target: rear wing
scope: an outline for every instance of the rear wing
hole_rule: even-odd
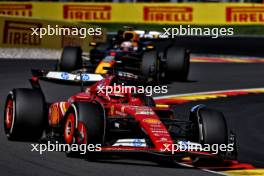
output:
[[[164,38],[168,38],[169,36],[164,34],[164,33],[157,31],[149,31],[147,32],[143,30],[135,30],[134,32],[138,35],[140,39],[155,39]]]
[[[67,72],[59,71],[55,71],[39,70],[33,69],[32,72],[33,79],[46,81],[55,83],[59,84],[63,84],[68,85],[66,84],[75,85],[90,85],[103,79],[103,76],[99,74],[88,73],[83,71]]]

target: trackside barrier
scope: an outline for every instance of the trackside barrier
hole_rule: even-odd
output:
[[[91,25],[87,25],[75,23],[63,22],[51,20],[45,20],[32,18],[18,17],[14,17],[0,16],[0,47],[8,47],[21,48],[19,47],[28,48],[43,48],[60,49],[65,46],[74,45],[81,45],[84,51],[89,51],[90,49],[89,42],[101,42],[105,41],[106,37],[106,31],[102,30],[102,35],[97,36],[93,35],[91,36],[89,35],[85,38],[81,38],[77,35],[43,35],[41,39],[38,35],[32,35],[32,28],[48,28],[48,24],[50,27],[57,28],[96,28],[96,26]],[[32,14],[28,12],[27,14]]]
[[[87,22],[125,23],[160,24],[180,24],[203,25],[231,25],[235,24],[242,25],[264,25],[264,4],[250,3],[71,3],[49,2],[0,2],[0,14],[11,16],[22,16],[30,18],[38,18],[52,20]]]

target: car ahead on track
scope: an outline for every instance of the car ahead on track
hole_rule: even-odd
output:
[[[138,79],[138,75],[119,71],[102,79],[102,75],[86,73],[83,71],[78,71],[70,73],[66,72],[37,70],[32,70],[33,75],[30,80],[32,88],[22,88],[14,89],[8,94],[5,106],[4,119],[4,130],[6,135],[9,140],[17,141],[38,141],[39,139],[49,141],[58,141],[63,144],[86,144],[100,144],[101,148],[100,152],[87,152],[88,159],[93,159],[107,153],[114,154],[140,154],[139,159],[145,154],[150,157],[143,157],[156,161],[180,161],[189,156],[192,162],[198,164],[202,167],[206,159],[210,161],[210,166],[241,167],[233,160],[236,155],[235,150],[231,151],[221,152],[214,154],[209,151],[185,151],[175,150],[173,147],[185,141],[191,141],[191,143],[202,147],[206,144],[231,145],[236,148],[235,136],[228,133],[227,126],[224,115],[220,112],[213,110],[201,105],[196,106],[192,109],[188,120],[181,120],[181,118],[175,117],[173,111],[168,107],[159,107],[152,98],[142,93],[134,92],[109,92],[103,91],[119,84],[122,88],[125,85],[135,85]],[[55,83],[70,84],[79,84],[87,87],[75,95],[71,96],[68,100],[55,102],[47,102],[39,84],[39,80],[50,81]],[[77,156],[79,152],[67,151],[67,156]],[[213,161],[218,164],[212,164]]]
[[[102,68],[106,67],[110,67],[117,66],[127,68],[130,73],[133,68],[135,73],[142,75],[148,81],[152,81],[157,82],[166,80],[167,81],[186,81],[188,78],[190,59],[189,53],[183,48],[178,47],[172,45],[168,47],[162,52],[158,52],[155,47],[153,42],[140,38],[138,31],[124,31],[122,41],[120,37],[113,42],[109,47],[105,47],[104,49],[95,43],[92,43],[94,47],[90,52],[89,59],[91,65],[95,68],[91,71],[100,74],[106,74],[108,71]],[[68,65],[72,63],[80,63],[83,59],[82,52],[81,48],[77,47],[65,47],[62,54],[61,61],[66,63],[60,65]],[[67,68],[66,71],[70,71]]]

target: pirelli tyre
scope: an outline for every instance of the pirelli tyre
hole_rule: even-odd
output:
[[[77,46],[66,46],[68,47],[64,47],[61,57],[58,64],[58,70],[61,71],[68,71],[66,72],[77,70],[82,68],[83,61],[82,58],[82,51],[81,47]]]
[[[96,156],[96,151],[100,150],[100,147],[104,140],[105,132],[105,124],[106,124],[105,120],[104,111],[102,107],[97,103],[81,102],[76,102],[70,106],[65,116],[63,134],[64,140],[66,144],[72,144],[80,146],[82,144],[95,146],[94,151],[87,151],[82,153],[81,151],[73,151],[69,150],[65,152],[68,157],[80,157],[83,153],[82,157],[86,155],[88,159],[93,160]]]
[[[223,113],[212,109],[210,109],[204,106],[197,106],[192,109],[190,116],[190,120],[193,124],[194,143],[195,142],[197,142],[201,144],[227,144],[228,142],[228,131],[226,121],[224,116]]]
[[[7,97],[5,106],[4,119],[4,128],[6,136],[9,140],[30,141],[34,141],[39,140],[44,130],[46,123],[47,123],[46,118],[46,105],[45,100],[41,92],[37,90],[22,88],[18,89],[15,89],[10,92]]]
[[[207,108],[207,107],[199,105],[193,108],[190,115],[190,119],[193,123],[193,132],[194,136],[193,141],[202,144],[202,146],[206,147],[210,146],[212,150],[210,150],[205,152],[210,152],[215,154],[219,156],[217,157],[208,157],[192,156],[192,162],[194,166],[200,167],[205,163],[211,163],[211,166],[218,166],[222,163],[222,159],[220,158],[225,158],[227,153],[223,151],[219,150],[215,151],[215,145],[223,146],[224,145],[228,146],[228,133],[226,121],[224,116],[221,112]],[[237,146],[234,146],[234,150],[235,148]]]
[[[164,55],[165,59],[167,64],[166,77],[169,81],[185,81],[188,79],[190,60],[190,56],[188,52],[187,52],[185,48],[183,48],[175,46],[171,46],[165,50]]]
[[[158,79],[158,72],[159,64],[158,55],[156,51],[152,50],[153,51],[147,51],[143,53],[142,57],[141,70],[142,74],[148,81],[152,81]]]

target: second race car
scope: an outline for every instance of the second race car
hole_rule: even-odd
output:
[[[157,82],[164,81],[186,81],[188,77],[190,61],[190,56],[187,49],[172,45],[168,46],[163,52],[157,51],[153,41],[147,40],[149,39],[143,36],[158,35],[158,33],[150,33],[146,34],[142,31],[130,30],[128,31],[124,31],[120,37],[106,47],[102,49],[99,44],[91,43],[94,48],[90,51],[89,58],[89,64],[94,67],[93,72],[101,74],[106,74],[108,71],[102,68],[106,67],[110,67],[117,66],[125,68],[131,72],[132,69],[134,72],[143,76],[148,81],[153,81]],[[83,56],[82,51],[80,47],[69,47],[64,48],[63,52],[59,66],[60,70],[69,71],[78,69],[77,65],[80,67],[84,57]]]

